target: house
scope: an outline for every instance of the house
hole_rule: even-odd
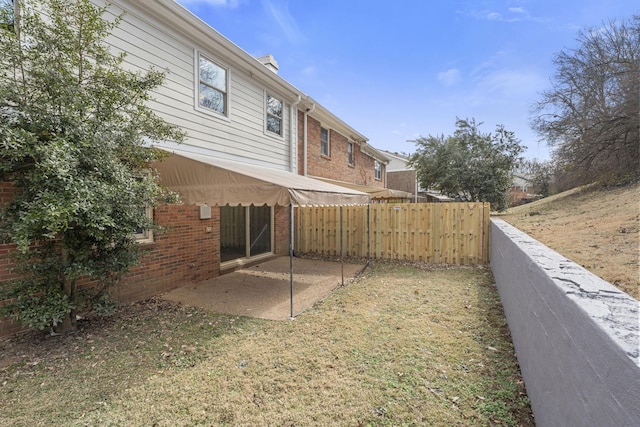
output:
[[[143,299],[178,286],[202,281],[265,258],[288,253],[293,206],[307,204],[367,203],[370,198],[368,193],[312,178],[338,179],[346,183],[383,189],[388,158],[368,144],[367,138],[337,117],[312,98],[279,76],[277,62],[273,56],[253,57],[173,0],[109,0],[108,20],[125,12],[124,19],[107,40],[113,53],[126,52],[125,66],[134,71],[148,71],[151,67],[168,72],[165,84],[153,93],[152,108],[168,122],[179,126],[187,132],[187,139],[180,145],[168,140],[157,147],[173,153],[162,163],[151,165],[159,171],[163,184],[181,194],[183,204],[163,205],[148,211],[168,232],[153,234],[142,231],[137,236],[146,251],[142,261],[115,290],[115,296],[124,302]],[[15,326],[0,321],[0,336],[15,331]],[[1,204],[10,198],[11,186],[2,186]],[[5,267],[12,246],[0,245]],[[0,280],[10,278],[9,273],[2,268]],[[105,0],[93,0],[95,4],[104,5]]]
[[[401,192],[393,191],[388,189],[386,179],[386,168],[390,160],[383,152],[374,148],[367,142],[367,138],[344,124],[336,123],[332,128],[326,127],[333,122],[327,115],[328,111],[319,105],[314,104],[304,111],[298,110],[298,124],[299,132],[298,145],[299,159],[298,170],[300,174],[321,180],[325,182],[368,193],[374,201],[406,201],[409,195]]]
[[[414,202],[423,201],[419,195],[420,191],[416,170],[408,166],[409,159],[408,156],[394,152],[384,151],[385,155],[391,160],[387,167],[387,186],[392,189],[405,191],[411,193]]]
[[[532,184],[532,180],[530,176],[524,173],[515,172],[512,177],[512,183],[509,194],[510,200],[510,206],[514,206],[529,202],[533,200],[537,197],[536,190]]]
[[[387,184],[388,188],[407,192],[411,194],[411,200],[414,202],[427,202],[431,203],[438,202],[450,202],[455,200],[446,196],[435,190],[424,189],[418,181],[417,175],[417,171],[413,168],[409,166],[409,156],[395,152],[391,152],[382,150],[383,152],[390,160],[387,169]]]

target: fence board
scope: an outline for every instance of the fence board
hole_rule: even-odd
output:
[[[340,256],[341,245],[344,256],[413,261],[466,265],[488,264],[489,260],[489,203],[407,203],[403,204],[375,204],[363,206],[325,207],[300,207],[296,209],[296,223],[295,246],[299,252],[331,256]]]

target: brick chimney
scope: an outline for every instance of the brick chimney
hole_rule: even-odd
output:
[[[278,74],[279,67],[277,62],[274,57],[270,54],[267,54],[263,56],[256,59],[259,61],[269,69],[275,73]]]

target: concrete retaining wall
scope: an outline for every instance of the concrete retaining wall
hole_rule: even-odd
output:
[[[640,303],[636,300],[502,220],[493,218],[491,228],[491,266],[512,336],[517,356],[538,427],[553,426],[640,426]]]

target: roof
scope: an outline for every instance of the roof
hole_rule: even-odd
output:
[[[285,171],[246,164],[178,150],[171,150],[171,154],[161,161],[150,165],[160,173],[160,183],[169,189],[180,194],[183,202],[187,204],[230,205],[282,206],[293,205],[301,206],[312,205],[344,205],[367,204],[370,200],[369,194]]]

